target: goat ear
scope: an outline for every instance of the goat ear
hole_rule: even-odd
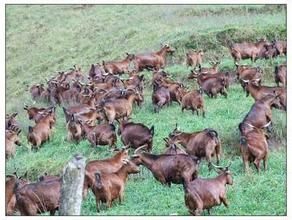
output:
[[[13,113],[11,117],[14,118],[19,114],[16,112],[14,113]]]
[[[72,121],[76,120],[74,118],[74,114],[71,114],[71,121]]]
[[[30,134],[31,133],[33,132],[33,127],[29,126],[28,129]]]

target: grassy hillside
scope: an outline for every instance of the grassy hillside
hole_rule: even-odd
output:
[[[61,108],[57,108],[57,122],[51,141],[44,144],[38,152],[31,151],[26,139],[28,125],[34,124],[28,120],[23,108],[24,103],[39,106],[46,106],[46,103],[33,103],[27,88],[34,83],[45,82],[45,78],[53,75],[60,70],[65,70],[77,63],[87,75],[91,64],[105,60],[120,59],[124,57],[126,52],[135,53],[159,49],[161,43],[167,42],[176,48],[174,56],[168,59],[167,71],[171,76],[192,88],[198,86],[194,82],[187,80],[187,74],[191,71],[184,65],[184,53],[189,48],[202,48],[205,52],[204,66],[209,66],[208,61],[216,55],[223,57],[219,69],[235,70],[233,62],[225,45],[225,39],[231,39],[235,42],[245,40],[254,41],[258,37],[286,39],[286,11],[283,6],[263,5],[240,6],[222,5],[166,6],[162,5],[150,6],[77,6],[52,6],[21,6],[6,6],[6,112],[19,111],[19,118],[23,131],[21,135],[22,146],[18,147],[16,157],[6,162],[6,173],[12,173],[16,166],[21,174],[28,170],[29,178],[34,181],[37,176],[45,171],[52,174],[59,174],[64,165],[75,153],[80,152],[89,159],[104,158],[112,155],[107,147],[91,148],[85,139],[77,145],[66,141],[65,119]],[[254,100],[250,97],[246,97],[241,87],[237,84],[231,85],[227,98],[210,99],[205,95],[206,109],[206,118],[196,116],[187,111],[181,113],[180,107],[176,104],[164,109],[158,114],[154,114],[151,99],[150,72],[144,71],[146,77],[145,100],[141,108],[135,107],[132,115],[133,121],[155,126],[153,153],[161,153],[164,148],[163,138],[169,134],[177,123],[182,131],[195,131],[210,127],[218,131],[222,141],[223,151],[222,166],[233,161],[231,169],[234,179],[234,186],[229,186],[228,197],[230,208],[216,207],[211,211],[211,215],[286,215],[286,114],[278,110],[272,111],[275,129],[267,171],[257,175],[254,166],[249,174],[243,173],[242,161],[239,152],[239,138],[238,125],[249,110]],[[125,200],[121,205],[115,203],[112,209],[103,208],[99,214],[95,209],[95,198],[90,194],[83,203],[82,215],[189,215],[184,203],[183,190],[181,185],[174,185],[170,188],[163,186],[157,182],[149,171],[141,167],[142,173],[131,177],[126,187]],[[259,60],[253,65],[262,67],[265,73],[263,83],[267,85],[275,85],[273,77],[274,66],[287,61],[285,57],[279,57],[273,60]],[[204,177],[214,177],[216,172],[208,172],[206,163],[202,161],[200,175]],[[249,60],[241,62],[251,64]]]

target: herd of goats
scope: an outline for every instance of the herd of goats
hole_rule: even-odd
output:
[[[176,102],[181,106],[181,110],[190,110],[205,117],[203,92],[210,98],[216,98],[218,94],[226,96],[233,75],[229,71],[219,71],[219,61],[214,62],[212,68],[202,67],[204,52],[191,50],[186,54],[186,63],[193,69],[187,79],[195,79],[198,85],[198,89],[189,90],[180,82],[175,81],[163,70],[166,65],[167,54],[171,54],[176,51],[168,45],[163,45],[159,51],[141,54],[128,54],[124,60],[105,62],[101,64],[92,64],[88,76],[84,75],[80,68],[76,67],[64,72],[58,72],[57,75],[47,80],[47,85],[41,84],[31,85],[30,92],[33,100],[50,103],[50,107],[39,108],[25,105],[29,120],[34,120],[35,126],[29,126],[27,138],[33,149],[37,150],[50,139],[56,120],[55,110],[57,106],[62,106],[65,115],[68,141],[77,143],[86,138],[92,146],[109,145],[116,152],[113,157],[102,160],[92,160],[87,163],[84,181],[83,198],[87,195],[88,190],[91,189],[96,199],[96,207],[98,212],[100,203],[106,203],[109,209],[114,200],[122,201],[126,182],[129,174],[138,173],[140,164],[145,166],[161,184],[169,186],[173,183],[183,185],[185,196],[185,203],[191,215],[200,215],[204,209],[210,210],[213,206],[224,204],[227,208],[226,185],[233,184],[232,175],[229,168],[230,164],[226,167],[219,166],[221,151],[221,143],[217,132],[213,129],[207,128],[203,130],[190,133],[180,131],[177,127],[164,139],[167,149],[161,154],[156,155],[151,153],[154,134],[154,125],[150,128],[141,123],[136,123],[129,121],[134,105],[141,106],[144,100],[144,76],[138,73],[146,69],[153,71],[152,84],[153,88],[152,101],[155,114],[172,102]],[[259,58],[269,58],[286,54],[286,41],[275,41],[269,42],[264,38],[255,43],[235,43],[227,44],[235,63],[237,80],[247,95],[251,95],[255,101],[250,110],[239,125],[240,137],[240,148],[245,170],[252,161],[259,173],[262,160],[265,169],[267,169],[268,147],[267,139],[272,131],[272,107],[286,111],[286,64],[275,66],[275,81],[277,86],[272,87],[260,85],[263,72],[260,67],[254,67],[239,64],[242,59],[250,59],[254,61]],[[49,211],[52,216],[59,207],[61,176],[42,175],[37,182],[30,183],[25,176],[20,177],[15,174],[6,176],[6,215],[13,215],[17,209],[21,215],[34,215]],[[20,145],[19,136],[21,129],[16,119],[17,113],[6,114],[6,161],[15,155],[16,145]],[[218,176],[211,178],[198,178],[200,160],[204,158],[208,163],[208,167],[216,169]],[[116,145],[118,133],[122,142],[125,146],[119,149]],[[120,74],[129,74],[128,79],[121,79]],[[129,148],[135,149],[132,155],[128,154]],[[212,157],[216,157],[216,165],[211,162]]]

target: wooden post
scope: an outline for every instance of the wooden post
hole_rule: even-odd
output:
[[[86,158],[81,155],[75,155],[68,163],[64,168],[61,183],[61,195],[60,202],[59,215],[63,215],[61,216],[68,215],[80,215],[81,208],[82,202],[82,195],[84,179],[85,171],[85,162]]]

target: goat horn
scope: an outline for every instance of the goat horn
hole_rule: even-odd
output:
[[[180,146],[175,144],[176,147],[180,149],[183,153],[187,155],[187,152]]]
[[[240,79],[244,82],[247,83],[249,82],[249,80]]]
[[[134,154],[138,154],[136,153],[141,149],[146,147],[148,145],[143,145],[139,147],[134,151]]]
[[[212,166],[218,169],[221,169],[225,167],[214,165],[216,164],[211,163]]]

